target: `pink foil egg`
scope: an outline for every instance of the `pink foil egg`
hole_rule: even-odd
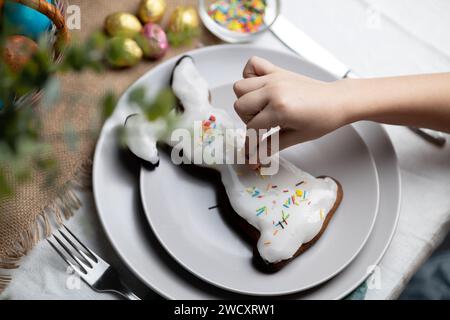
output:
[[[164,56],[168,49],[169,45],[166,34],[162,27],[157,24],[153,23],[147,23],[144,27],[142,33],[143,37],[140,39],[139,43],[143,50],[146,58],[155,59],[159,59]]]

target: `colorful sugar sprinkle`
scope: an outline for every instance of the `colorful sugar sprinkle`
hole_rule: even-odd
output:
[[[303,197],[300,199],[305,200],[306,200],[308,193],[309,192],[305,190],[303,193]]]
[[[248,193],[254,198],[256,197],[261,198],[263,197],[263,194],[261,194],[261,191],[255,187],[251,188],[247,188],[246,191]]]
[[[285,213],[286,212],[282,211],[281,216],[281,221],[278,221],[278,223],[274,225],[276,226],[280,226],[283,230],[285,228],[285,224],[286,226],[288,225],[288,221],[287,221],[290,215]]]
[[[266,241],[265,240],[264,245],[270,245],[271,243],[271,241]]]
[[[291,199],[289,198],[284,202],[283,206],[286,208],[289,208],[290,207],[290,203]]]
[[[324,216],[323,209],[320,209],[320,219],[323,220],[324,220]]]
[[[285,213],[286,212],[282,211],[282,217],[283,223],[284,221],[287,225],[287,219],[288,219],[290,215]]]
[[[259,216],[264,213],[267,214],[267,207],[265,206],[263,207],[262,207],[256,210],[256,216]]]
[[[216,136],[221,134],[220,130],[216,130],[217,126],[216,119],[214,115],[211,115],[208,120],[203,120],[202,122],[201,143],[202,143],[207,146],[212,144],[215,140]]]
[[[211,4],[208,11],[209,16],[217,23],[232,31],[244,33],[251,33],[259,31],[262,27],[264,23],[264,17],[266,6],[266,0],[218,0]]]
[[[280,226],[283,230],[284,228],[284,226],[282,222],[280,221],[276,224],[276,226]]]

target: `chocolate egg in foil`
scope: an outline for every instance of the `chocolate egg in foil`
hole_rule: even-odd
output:
[[[136,41],[132,39],[128,38],[118,37],[114,37],[108,40],[106,48],[106,58],[108,62],[111,66],[120,68],[127,67],[131,67],[137,64],[142,60],[143,56],[143,52]]]
[[[162,27],[157,24],[153,23],[149,23],[144,26],[141,37],[138,38],[138,42],[143,51],[146,58],[154,59],[158,59],[164,56],[168,49],[169,45],[167,37],[165,32]]]
[[[165,0],[142,0],[139,7],[139,17],[143,23],[147,23],[151,22],[156,23],[160,21],[164,15],[166,8],[166,4]]]
[[[137,17],[129,13],[122,12],[118,12],[110,15],[105,19],[105,29],[109,35],[113,36],[129,37],[131,38],[140,33],[142,29],[142,25]]]
[[[168,26],[168,32],[179,33],[187,32],[195,30],[199,28],[199,18],[196,10],[192,7],[178,6],[171,15]]]

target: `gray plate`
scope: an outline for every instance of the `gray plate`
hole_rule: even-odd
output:
[[[225,191],[220,186],[220,180],[214,171],[196,168],[192,165],[178,166],[173,165],[168,154],[162,153],[159,167],[154,170],[142,169],[140,183],[143,206],[153,231],[169,254],[188,270],[207,282],[234,292],[253,295],[270,296],[289,294],[311,288],[329,279],[345,268],[357,255],[370,235],[378,210],[378,179],[374,161],[363,140],[351,126],[347,126],[321,139],[295,146],[280,153],[282,156],[298,166],[316,176],[325,175],[336,178],[343,186],[344,198],[325,232],[316,244],[281,270],[271,274],[265,273],[256,267],[253,260],[253,247],[230,220],[235,213],[222,207],[214,210],[207,210],[225,198]],[[231,84],[211,89],[213,105],[226,110],[240,121],[232,106],[235,98],[232,88],[232,81],[238,78],[228,78]],[[236,76],[219,69],[223,76]]]
[[[96,204],[102,224],[112,244],[127,265],[143,282],[165,297],[176,299],[211,299],[243,297],[215,287],[199,279],[188,272],[167,254],[156,238],[148,225],[139,200],[138,180],[139,168],[137,160],[125,152],[120,151],[115,133],[117,126],[122,124],[128,114],[135,111],[132,107],[126,105],[126,95],[120,100],[118,108],[111,119],[104,125],[95,155],[93,181]],[[373,230],[364,248],[350,264],[340,273],[323,284],[310,290],[288,296],[293,299],[336,299],[341,298],[350,292],[367,277],[368,268],[378,263],[390,243],[398,219],[400,198],[400,180],[396,156],[390,140],[381,126],[371,123],[360,123],[354,126],[367,145],[374,158],[379,179],[380,191],[379,212]],[[246,59],[255,54],[269,59],[285,67],[320,79],[331,80],[330,76],[320,69],[291,55],[251,46],[231,46],[226,45],[206,48],[194,51],[198,64],[219,61],[234,68],[231,61],[237,60],[234,72],[240,72],[238,65],[243,65]],[[175,60],[171,60],[152,70],[162,81],[153,83],[149,94],[153,94],[162,86],[166,84]],[[210,79],[211,87],[218,87],[224,85],[219,74],[213,74]],[[145,76],[135,84],[145,84]]]

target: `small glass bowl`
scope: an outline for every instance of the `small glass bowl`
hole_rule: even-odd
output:
[[[274,23],[280,12],[280,0],[266,0],[266,7],[263,26],[258,31],[246,33],[244,32],[239,32],[230,30],[216,22],[208,13],[210,6],[217,0],[199,0],[199,14],[202,21],[206,28],[213,34],[225,42],[234,43],[244,43],[253,41],[265,32],[270,29],[271,25]]]

